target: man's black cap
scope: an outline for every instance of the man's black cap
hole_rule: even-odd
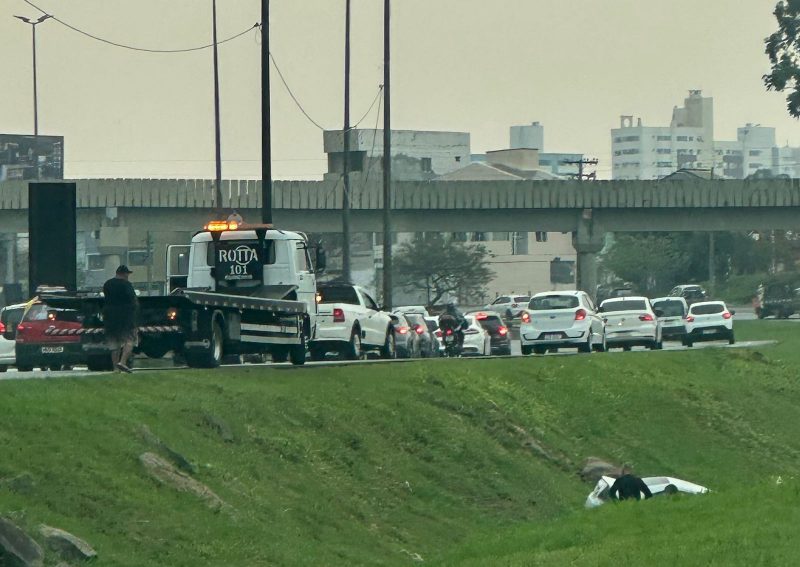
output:
[[[127,265],[121,265],[117,268],[116,273],[119,274],[129,274],[133,273],[128,267]]]

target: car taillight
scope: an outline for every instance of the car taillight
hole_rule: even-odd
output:
[[[341,323],[345,322],[345,317],[343,309],[339,308],[334,308],[333,313],[333,322],[337,323]]]
[[[0,324],[0,334],[2,334],[6,332],[6,328],[4,324],[1,321]]]
[[[442,332],[441,330],[437,330],[436,329],[435,334],[437,338],[441,338],[442,336]]]
[[[399,326],[401,327],[396,327],[396,330],[399,334],[404,335],[408,333],[409,329],[410,328],[403,326]]]
[[[691,315],[687,315],[685,319],[687,323],[688,322],[691,323],[695,321],[695,320],[694,316]]]
[[[585,320],[587,316],[587,312],[583,309],[578,309],[575,313],[575,317],[573,318],[577,321],[580,321]]]
[[[498,333],[500,336],[504,336],[507,335],[508,331],[508,329],[504,326],[500,326],[498,329]]]
[[[650,322],[654,321],[654,317],[651,314],[647,313],[639,316],[639,320],[645,322]]]
[[[727,319],[731,319],[732,315],[730,312],[724,312],[722,315],[723,318],[727,320]]]
[[[523,312],[521,316],[521,318],[522,322],[526,323],[530,323],[531,322],[531,318],[529,313],[527,312]]]
[[[447,329],[446,331],[446,335],[449,336],[451,336],[453,333],[452,329]]]
[[[424,333],[426,328],[421,325],[417,325],[415,328],[415,330],[416,334],[421,335]]]

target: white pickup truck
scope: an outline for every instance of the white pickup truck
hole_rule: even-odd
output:
[[[366,291],[358,286],[343,284],[326,284],[318,286],[317,299],[317,332],[309,344],[310,353],[312,360],[322,360],[328,352],[337,352],[352,360],[364,358],[367,351],[377,351],[382,358],[397,358],[394,331],[390,315],[382,311]]]

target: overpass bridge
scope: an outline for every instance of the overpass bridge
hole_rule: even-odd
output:
[[[785,229],[800,229],[800,180],[700,180],[567,182],[561,181],[400,181],[393,184],[392,215],[394,232],[492,232],[521,231],[572,232],[578,259],[579,287],[593,290],[596,280],[596,258],[607,232],[653,231],[731,231]],[[91,179],[77,181],[78,229],[89,232],[107,226],[109,235],[124,227],[129,242],[140,241],[144,232],[192,232],[213,216],[213,182],[209,180]],[[335,181],[276,181],[273,188],[274,221],[283,228],[319,233],[341,231],[342,183]],[[368,181],[354,173],[351,182],[351,223],[353,232],[382,232],[382,189],[377,175]],[[27,193],[27,182],[8,181],[0,184],[0,233],[27,232]],[[222,191],[224,208],[237,210],[247,219],[260,219],[261,193],[260,182],[225,180]],[[121,240],[106,248],[123,247]]]

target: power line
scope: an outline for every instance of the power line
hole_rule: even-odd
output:
[[[97,41],[120,48],[140,52],[170,54],[183,53],[198,51],[213,47],[215,43],[195,47],[179,49],[156,49],[144,48],[120,43],[100,37],[76,27],[64,21],[40,8],[29,0],[22,0],[26,3],[43,14],[48,16],[57,22],[71,30]],[[256,28],[260,27],[260,23],[257,23],[243,31],[216,43],[216,45],[221,45],[238,38]]]

